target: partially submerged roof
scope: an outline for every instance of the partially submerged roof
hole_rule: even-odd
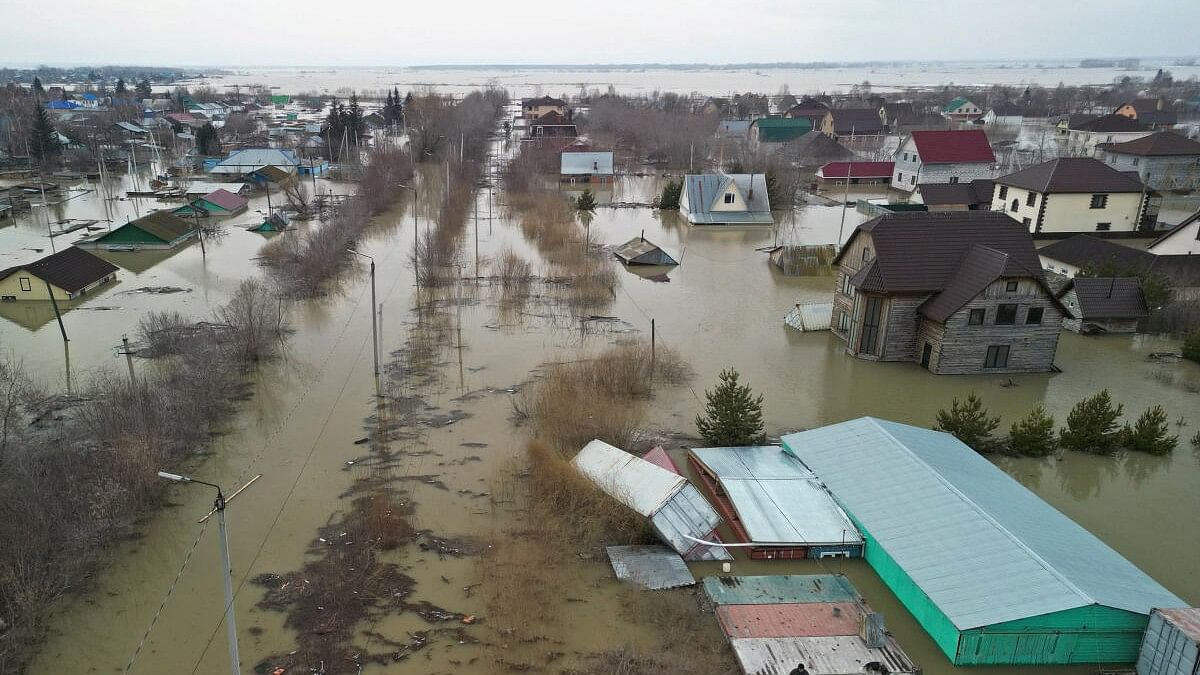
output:
[[[293,152],[272,148],[249,148],[234,152],[211,169],[209,173],[218,174],[246,174],[270,165],[290,173],[300,164]]]
[[[609,546],[606,550],[615,574],[618,579],[631,582],[650,590],[658,590],[693,585],[696,581],[683,559],[668,547],[657,545],[633,545],[631,546]]]
[[[657,265],[678,265],[677,261],[658,246],[642,237],[636,237],[613,250],[616,257],[626,264]]]
[[[859,636],[818,636],[813,637],[759,638],[732,638],[730,644],[743,672],[752,675],[782,675],[801,663],[810,675],[860,675],[868,671],[867,664],[879,664],[881,671],[897,675],[919,672],[918,668],[898,646],[893,638],[888,635],[884,648],[868,648]]]
[[[32,262],[0,270],[0,281],[20,271],[24,270],[42,280],[69,293],[73,293],[108,276],[118,270],[116,266],[101,258],[82,249],[73,246]]]
[[[90,242],[102,242],[112,237],[113,234],[128,228],[135,228],[164,243],[171,243],[194,234],[193,224],[168,211],[162,210],[152,212],[137,219],[116,227],[110,232],[105,232],[93,237],[83,240]]]
[[[857,636],[860,609],[856,602],[841,602],[837,603],[799,603],[791,604],[775,603],[751,605],[719,605],[715,612],[725,634],[731,638],[764,638],[839,636]]]
[[[715,605],[761,604],[784,603],[833,603],[856,602],[860,599],[857,591],[845,576],[829,574],[811,575],[731,576],[710,576],[703,579],[705,592]]]
[[[586,152],[572,151],[568,149],[561,152],[560,169],[560,175],[614,175],[613,151],[590,151]]]
[[[879,419],[866,417],[782,437],[786,449],[820,475],[836,498],[857,522],[960,631],[1098,604],[1147,616],[1154,607],[1184,607],[1185,603],[1085,529],[1062,514],[952,435]]]
[[[1041,193],[1132,193],[1145,191],[1146,187],[1140,180],[1093,158],[1057,158],[996,179],[996,183]]]
[[[1042,278],[1041,268],[1031,235],[1025,226],[1000,212],[978,210],[955,212],[906,212],[881,215],[860,225],[851,235],[842,251],[850,250],[852,241],[863,232],[870,234],[874,247],[872,262],[856,274],[855,281],[867,283],[867,290],[896,293],[911,293],[941,291],[958,272],[969,249],[976,243],[1006,254],[1002,275],[1012,277],[1029,277]],[[840,254],[833,264],[839,264]]]
[[[764,174],[701,174],[685,176],[683,193],[687,201],[681,205],[687,209],[689,219],[694,223],[772,223],[768,193]],[[732,189],[739,192],[747,207],[745,211],[728,211],[715,209],[723,195]]]
[[[894,162],[839,162],[828,162],[819,169],[816,175],[821,178],[828,179],[845,179],[848,173],[851,178],[891,178],[894,168]]]
[[[185,193],[189,195],[202,196],[218,190],[224,190],[234,194],[240,194],[247,190],[247,184],[242,182],[236,182],[232,183],[228,182],[208,181],[195,181],[184,187]]]
[[[202,199],[227,211],[235,211],[246,208],[249,202],[246,198],[223,189],[218,189],[203,196]]]
[[[693,449],[692,455],[716,476],[750,542],[765,545],[807,544],[814,545],[862,544],[858,531],[817,480],[801,463],[775,446],[745,448],[737,447]]]
[[[1059,297],[1063,297],[1073,289],[1078,305],[1078,317],[1085,320],[1098,319],[1133,319],[1146,317],[1149,313],[1139,279],[1128,277],[1077,277],[1071,280],[1060,290]]]
[[[1106,151],[1119,154],[1152,157],[1175,156],[1200,156],[1200,142],[1195,141],[1180,134],[1168,131],[1163,131],[1139,138],[1134,140],[1110,144],[1103,147]]]
[[[927,164],[970,163],[990,163],[996,160],[986,133],[979,129],[966,130],[913,131],[912,137],[921,162]]]

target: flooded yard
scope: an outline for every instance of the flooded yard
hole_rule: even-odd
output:
[[[784,326],[783,317],[796,303],[829,301],[832,277],[782,277],[760,249],[777,244],[825,244],[847,235],[865,216],[839,206],[805,206],[772,227],[698,227],[648,208],[602,208],[576,239],[614,246],[643,235],[682,263],[649,279],[615,265],[619,281],[603,313],[616,319],[589,323],[538,295],[517,304],[489,278],[492,261],[511,251],[544,275],[544,253],[510,217],[505,193],[494,187],[480,187],[454,262],[464,280],[447,286],[417,288],[411,258],[414,234],[436,226],[441,172],[424,172],[416,201],[385,215],[358,249],[376,259],[385,387],[390,402],[411,398],[413,414],[395,422],[385,463],[365,441],[383,427],[372,375],[370,282],[360,266],[327,298],[296,303],[291,314],[295,330],[282,359],[262,366],[254,375],[253,393],[209,455],[179,469],[232,489],[259,473],[264,476],[229,505],[230,533],[243,671],[298,647],[282,612],[258,606],[265,592],[252,578],[301,570],[317,537],[349,509],[348,491],[361,479],[383,474],[400,488],[414,528],[428,533],[384,556],[413,581],[409,603],[426,602],[453,615],[432,623],[415,611],[396,612],[356,634],[356,645],[405,658],[363,672],[424,673],[496,672],[486,653],[512,648],[513,663],[535,661],[540,672],[554,672],[583,663],[587,654],[629,645],[653,645],[655,637],[630,613],[652,601],[614,580],[607,563],[564,549],[561,562],[534,573],[555,588],[570,589],[558,609],[569,616],[535,645],[499,645],[477,587],[485,577],[479,557],[449,553],[429,537],[484,543],[516,528],[537,531],[525,512],[504,497],[498,478],[524,453],[527,431],[513,424],[514,402],[547,363],[576,359],[633,336],[648,337],[652,320],[658,342],[675,350],[696,372],[689,385],[661,387],[647,405],[647,440],[662,439],[679,460],[704,397],[722,368],[734,367],[763,398],[769,436],[868,414],[926,426],[953,399],[977,391],[1005,428],[1039,402],[1061,423],[1074,402],[1107,387],[1132,417],[1156,402],[1165,407],[1182,441],[1172,457],[1065,455],[1044,460],[997,458],[1001,467],[1192,604],[1199,604],[1200,456],[1186,441],[1200,426],[1200,365],[1152,363],[1148,353],[1179,350],[1178,342],[1149,336],[1095,338],[1063,333],[1056,361],[1060,374],[937,377],[915,365],[852,360],[830,332],[801,334]],[[137,540],[112,542],[110,563],[87,594],[64,602],[32,673],[109,672],[125,668],[152,620],[157,621],[131,672],[219,673],[227,670],[215,528],[196,524],[212,501],[207,491],[188,486],[172,492],[173,506],[149,518]],[[223,238],[165,253],[103,254],[120,267],[119,282],[64,313],[70,351],[64,350],[53,315],[32,307],[0,305],[0,344],[51,388],[98,369],[124,367],[114,349],[148,311],[169,308],[206,319],[242,279],[262,274],[255,261],[264,238],[233,226],[260,216],[266,200],[256,198]],[[886,620],[890,631],[928,674],[956,672],[863,560],[760,562],[737,558],[734,574],[845,572]],[[43,215],[38,209],[0,230],[1,265],[47,245]],[[621,178],[600,202],[648,202],[659,190],[658,178]],[[95,217],[96,203],[83,196],[56,217]],[[183,288],[172,294],[137,292],[143,287]],[[696,575],[717,573],[716,564],[697,563]],[[497,158],[514,151],[507,142],[496,141]],[[354,672],[345,664],[326,664],[333,672]],[[132,207],[120,201],[117,221]]]

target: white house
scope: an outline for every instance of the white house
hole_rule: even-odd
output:
[[[1100,159],[1117,170],[1136,172],[1141,180],[1157,190],[1193,190],[1200,186],[1200,142],[1172,132],[1158,132],[1135,140],[1100,146]]]
[[[980,118],[985,126],[998,126],[1003,127],[1020,126],[1024,121],[1024,111],[1018,106],[1010,104],[1000,104],[991,108]]]
[[[957,97],[943,107],[942,112],[945,117],[955,121],[968,121],[973,120],[979,117],[983,114],[983,110],[977,105],[963,97]]]
[[[765,174],[701,174],[703,175],[685,175],[680,196],[680,212],[693,224],[773,224],[765,178]]]
[[[1097,146],[1101,144],[1121,143],[1134,140],[1148,135],[1153,132],[1136,120],[1120,115],[1110,114],[1082,121],[1068,121],[1066,155],[1071,156],[1093,157],[1097,155]]]
[[[1141,182],[1131,175],[1116,170],[1097,160],[1089,158],[1059,158],[995,179],[991,209],[1005,213],[1026,225],[1031,233],[1130,232],[1137,229],[1151,194]]]
[[[1200,254],[1200,211],[1199,210],[1150,244],[1147,248],[1150,252],[1159,255],[1195,255]]]
[[[894,171],[891,182],[891,188],[911,193],[915,191],[920,184],[969,182],[976,179],[992,178],[995,157],[986,134],[980,129],[956,131],[915,131],[900,146],[894,156]]]

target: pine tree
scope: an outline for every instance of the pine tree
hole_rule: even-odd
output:
[[[144,78],[138,82],[135,88],[136,95],[140,100],[144,100],[152,98],[152,88],[147,78]]]
[[[343,124],[348,136],[349,142],[357,145],[359,139],[365,137],[366,133],[366,129],[361,106],[360,108],[356,94],[352,93],[349,102],[349,106],[344,110]]]
[[[403,124],[404,122],[405,109],[397,87],[393,89],[394,99],[394,123],[399,124]]]
[[[1032,410],[1026,417],[1011,426],[1008,444],[1010,450],[1024,456],[1043,457],[1052,454],[1057,446],[1057,439],[1054,426],[1054,419],[1046,414],[1043,406],[1039,405]]]
[[[585,189],[576,200],[575,206],[578,211],[582,211],[591,212],[595,210],[597,204],[594,195],[589,189]]]
[[[39,97],[45,93],[42,83],[39,77],[35,76],[32,83],[32,91]]]
[[[1133,426],[1126,425],[1123,431],[1124,443],[1130,450],[1156,455],[1166,455],[1172,453],[1178,442],[1178,436],[1170,436],[1166,413],[1161,405],[1156,404],[1144,412],[1138,419]]]
[[[1000,417],[988,417],[988,410],[984,408],[980,397],[972,391],[964,401],[954,398],[950,411],[938,410],[936,430],[947,432],[953,435],[965,444],[982,453],[992,449],[992,433],[999,425]]]
[[[47,162],[58,156],[61,149],[54,126],[46,109],[40,105],[35,106],[33,123],[30,131],[29,144],[30,153],[41,162]]]
[[[211,123],[206,123],[196,132],[196,145],[197,151],[203,155],[216,155],[220,153],[220,142],[216,130]]]
[[[394,116],[394,100],[391,92],[389,91],[385,100],[383,111],[382,110],[384,119],[388,124],[394,123],[393,114]]]
[[[750,387],[738,383],[739,374],[735,369],[721,371],[719,376],[720,382],[713,391],[706,391],[707,402],[704,416],[697,416],[696,425],[700,434],[710,446],[729,447],[759,444],[764,442],[762,411],[762,395],[755,396]]]
[[[658,208],[663,209],[679,209],[680,203],[682,184],[677,181],[669,181],[664,187],[659,197]]]
[[[127,90],[125,82],[122,78],[118,78],[115,88],[115,94],[119,97],[123,97],[127,94]]]
[[[777,175],[774,169],[771,169],[766,172],[765,179],[766,189],[769,201],[772,209],[780,209],[786,200],[784,195],[781,190]]]
[[[1107,454],[1113,452],[1121,438],[1121,430],[1117,423],[1123,411],[1123,405],[1113,406],[1109,392],[1105,390],[1076,404],[1067,416],[1067,428],[1060,430],[1060,444],[1069,449],[1095,454]]]

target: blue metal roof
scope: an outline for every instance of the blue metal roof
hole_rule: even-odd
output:
[[[697,224],[773,224],[764,174],[700,174],[685,176],[681,199],[681,211],[685,213],[690,222]],[[716,208],[719,198],[731,190],[739,193],[745,204],[745,210],[725,210]]]
[[[949,434],[867,417],[782,437],[785,448],[819,476],[840,503],[960,630],[968,629],[1096,604],[1148,615],[1154,607],[1183,607],[1187,604],[1079,525],[1049,505],[976,452]]]

